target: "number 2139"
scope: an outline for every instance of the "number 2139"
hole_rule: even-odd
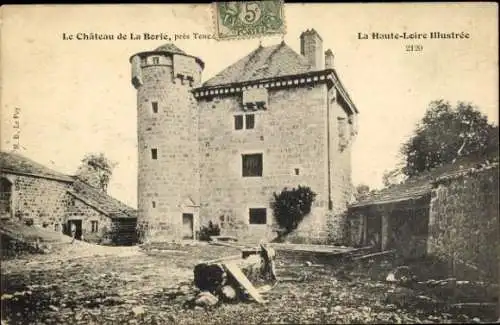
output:
[[[419,44],[414,45],[410,44],[405,46],[405,50],[408,52],[419,52],[423,51],[423,45]]]

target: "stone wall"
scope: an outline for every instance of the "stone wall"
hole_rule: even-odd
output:
[[[71,198],[67,192],[71,185],[70,183],[61,181],[37,177],[11,174],[5,176],[13,184],[12,189],[11,207],[14,218],[23,220],[32,219],[34,225],[54,227],[54,224],[61,223],[65,216],[66,212],[66,207]]]
[[[498,165],[480,170],[472,171],[450,178],[438,180],[435,185],[431,202],[429,230],[428,252],[449,262],[453,272],[458,276],[464,278],[472,278],[479,277],[486,278],[494,282],[498,282],[498,255],[500,251],[499,228],[499,182]]]
[[[131,238],[129,229],[132,221],[112,222],[111,218],[103,212],[68,193],[71,188],[71,183],[57,180],[25,175],[9,174],[1,175],[12,184],[11,191],[11,199],[12,219],[17,222],[23,222],[38,227],[48,228],[71,235],[67,225],[67,220],[82,220],[82,232],[83,240],[91,242],[117,242],[122,239],[113,234],[122,233],[124,227],[127,238]],[[92,221],[97,221],[98,231],[92,231]]]
[[[299,226],[296,232],[291,236],[289,236],[291,241],[309,243],[321,243],[326,242],[339,244],[345,241],[346,233],[346,226],[345,213],[353,192],[353,188],[351,178],[351,150],[353,142],[355,138],[349,116],[339,103],[339,98],[337,92],[333,86],[327,93],[327,105],[325,111],[325,119],[329,119],[330,123],[325,132],[328,136],[324,154],[326,163],[329,168],[326,172],[325,180],[326,184],[325,196],[326,196],[325,208],[317,213],[314,218],[306,218]],[[329,200],[331,200],[331,210],[329,210]],[[330,150],[328,154],[327,150],[328,145]]]
[[[330,147],[331,195],[333,203],[333,214],[338,215],[346,211],[347,205],[351,200],[353,193],[353,189],[351,177],[352,172],[351,167],[351,157],[352,147],[355,140],[354,125],[351,124],[353,119],[346,113],[339,103],[340,99],[339,95],[333,87],[328,91],[328,97],[330,113],[329,115],[330,121]]]
[[[83,202],[79,198],[73,198],[69,203],[68,208],[67,215],[65,220],[72,220],[70,219],[82,220],[82,237],[85,241],[96,242],[106,241],[111,224],[111,219],[103,213]],[[92,231],[92,222],[97,220],[97,231]]]
[[[326,85],[322,84],[314,87],[293,88],[269,91],[268,109],[251,112],[255,117],[255,129],[234,130],[234,114],[242,114],[241,96],[230,96],[200,101],[199,133],[201,164],[201,222],[218,221],[221,215],[228,215],[237,226],[232,230],[240,235],[247,234],[255,239],[263,238],[268,239],[276,234],[271,230],[274,221],[270,207],[273,192],[279,192],[285,187],[309,186],[317,195],[311,214],[305,218],[314,224],[324,222],[324,211],[328,204],[327,192],[326,131]],[[242,177],[242,153],[263,153],[263,177]],[[267,225],[250,225],[248,209],[253,208],[267,208]]]
[[[236,130],[234,124],[234,115],[243,113],[241,96],[216,97],[211,100],[204,99],[199,101],[199,124],[201,223],[220,222],[221,215],[232,220],[233,226],[227,226],[224,232],[242,237],[246,236],[255,239],[270,239],[276,236],[273,227],[274,221],[270,207],[271,193],[300,185],[309,186],[317,195],[311,213],[306,217],[292,237],[305,237],[315,241],[323,241],[330,236],[328,226],[331,219],[345,211],[352,190],[351,177],[351,148],[352,138],[349,131],[347,144],[341,147],[338,122],[341,118],[348,124],[348,117],[337,101],[335,90],[328,91],[326,84],[319,84],[312,87],[302,87],[273,90],[268,91],[268,106],[266,110],[250,111],[245,113],[255,115],[255,125],[253,129]],[[263,157],[263,177],[242,177],[242,154],[261,153]],[[249,225],[248,209],[253,208],[267,208],[267,225]],[[332,203],[332,211],[328,210],[330,196]]]
[[[152,64],[151,56],[143,61],[142,71],[143,85],[138,88],[137,98],[138,122],[138,211],[140,224],[147,223],[149,227],[148,235],[154,240],[180,239],[182,235],[182,213],[194,213],[194,228],[197,229],[197,211],[196,207],[199,203],[199,159],[197,130],[198,118],[196,102],[191,92],[193,88],[199,81],[200,76],[195,76],[194,83],[184,79],[174,76],[174,69],[172,57],[164,54],[151,55],[160,59],[158,64]],[[157,160],[152,158],[152,149],[156,149]],[[201,68],[194,61],[197,70],[201,75]],[[157,112],[153,108],[153,102],[157,103]]]

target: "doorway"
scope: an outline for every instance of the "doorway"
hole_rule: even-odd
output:
[[[192,239],[194,238],[193,219],[193,214],[184,213],[183,215],[182,213],[183,223],[183,228],[182,233],[183,239]]]
[[[82,220],[69,220],[67,224],[67,235],[72,236],[72,229],[76,230],[75,231],[75,239],[80,240],[81,240],[82,236]]]
[[[6,178],[2,177],[1,179],[0,177],[0,217],[3,218],[7,218],[11,216],[11,212],[12,208],[11,205],[12,187],[12,183]]]

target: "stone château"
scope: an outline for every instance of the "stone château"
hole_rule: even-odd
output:
[[[132,70],[132,84],[137,89],[138,143],[138,223],[144,237],[153,240],[169,240],[196,237],[197,229],[210,221],[222,225],[223,233],[256,239],[271,239],[275,228],[270,202],[274,192],[300,185],[309,186],[317,195],[312,211],[298,229],[304,236],[317,238],[325,235],[329,219],[345,210],[352,193],[351,174],[351,145],[357,132],[356,125],[358,111],[341,82],[334,66],[334,56],[330,48],[324,53],[322,37],[313,29],[300,34],[300,55],[284,42],[271,46],[259,46],[246,56],[205,82],[201,83],[204,63],[200,58],[187,54],[173,44],[166,44],[153,50],[134,54],[130,59]]]

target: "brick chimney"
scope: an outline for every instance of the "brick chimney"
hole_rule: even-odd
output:
[[[303,56],[307,58],[311,65],[314,70],[324,70],[323,57],[323,41],[319,34],[313,29],[302,32],[300,36],[300,40],[301,46],[300,51]]]
[[[334,55],[330,48],[325,53],[325,69],[333,69],[334,67]]]

